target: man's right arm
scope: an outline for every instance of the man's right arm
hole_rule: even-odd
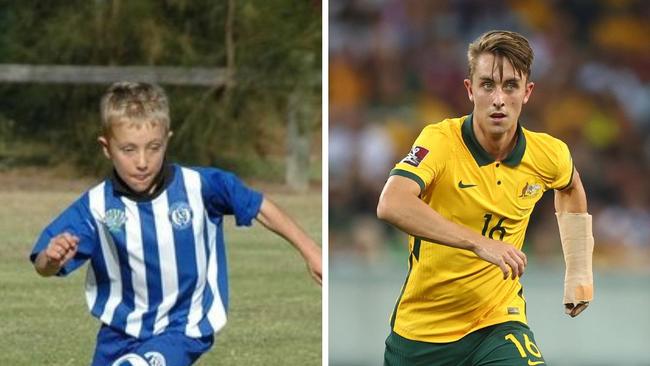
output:
[[[448,246],[471,251],[482,259],[500,267],[506,280],[509,274],[513,279],[523,274],[527,261],[525,254],[513,246],[509,244],[484,237],[468,228],[448,220],[425,203],[419,198],[420,186],[414,181],[405,177],[394,175],[389,178],[381,194],[377,209],[378,218],[387,221],[408,234]]]

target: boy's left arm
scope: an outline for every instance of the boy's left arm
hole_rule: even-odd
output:
[[[321,249],[298,225],[289,215],[284,212],[275,204],[266,198],[264,198],[261,205],[259,212],[256,218],[261,223],[270,230],[281,236],[292,244],[300,253],[303,257],[307,265],[310,274],[318,284],[322,284],[322,258]]]
[[[555,191],[555,205],[560,234],[566,265],[564,297],[565,312],[572,317],[579,315],[589,304],[593,299],[593,283],[592,260],[594,244],[592,229],[592,218],[587,211],[587,201],[585,192],[577,170],[575,170],[572,182],[564,189]]]

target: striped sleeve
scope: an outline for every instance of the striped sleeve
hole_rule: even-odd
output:
[[[66,209],[45,228],[42,232],[34,245],[29,257],[32,262],[34,262],[38,254],[47,248],[51,239],[56,236],[66,232],[80,238],[76,255],[56,274],[59,276],[65,276],[72,272],[81,266],[84,262],[90,258],[99,240],[95,221],[90,212],[88,204],[88,194],[86,193]]]

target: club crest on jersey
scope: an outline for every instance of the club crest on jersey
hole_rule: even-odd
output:
[[[147,352],[142,356],[135,353],[131,353],[124,355],[111,364],[111,366],[166,366],[166,359],[162,354],[158,352],[153,351],[151,352]]]
[[[157,352],[148,352],[144,354],[144,357],[147,361],[150,366],[166,366],[166,362],[165,358],[161,353]]]
[[[124,210],[114,208],[106,211],[105,213],[103,222],[106,226],[110,232],[116,233],[121,231],[127,219]]]
[[[180,230],[188,228],[190,225],[192,220],[193,214],[191,207],[186,202],[181,201],[173,203],[170,207],[169,214],[169,219],[174,229]]]
[[[426,156],[428,154],[429,150],[423,147],[418,146],[414,146],[409,153],[402,161],[403,162],[411,165],[417,167],[422,161]]]
[[[523,186],[524,187],[519,190],[519,194],[518,198],[522,198],[524,199],[529,198],[533,198],[540,194],[541,190],[542,187],[540,183],[530,183],[526,182]]]

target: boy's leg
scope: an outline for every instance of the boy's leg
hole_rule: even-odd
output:
[[[213,336],[196,339],[188,337],[181,333],[175,332],[164,333],[144,341],[139,340],[102,324],[97,337],[97,345],[91,366],[189,366],[211,347],[213,343]]]
[[[138,366],[141,364],[147,366],[187,366],[191,365],[204,353],[213,345],[213,336],[210,336],[198,339],[188,337],[181,333],[175,332],[170,332],[161,334],[145,341],[112,364],[114,366]]]
[[[137,340],[131,337],[102,324],[97,336],[96,347],[92,363],[90,364],[93,366],[103,366],[110,365],[119,357],[123,354],[128,352],[133,348],[137,346]]]
[[[526,325],[518,322],[509,322],[490,327],[489,333],[473,353],[471,357],[471,364],[475,366],[522,366],[545,365],[545,361],[539,349],[536,344],[533,333]]]

